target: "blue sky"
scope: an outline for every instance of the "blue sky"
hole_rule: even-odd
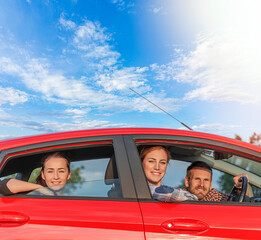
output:
[[[0,0],[0,139],[45,133],[83,129],[117,127],[154,127],[183,129],[184,127],[130,90],[133,89],[197,131],[213,133],[234,138],[234,134],[240,134],[246,142],[253,132],[260,133],[261,105],[261,54],[260,1],[222,0],[188,0],[184,1],[172,0],[140,0],[136,1],[118,0]]]

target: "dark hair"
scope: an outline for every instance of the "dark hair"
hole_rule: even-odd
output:
[[[167,155],[167,159],[168,163],[170,159],[170,154],[168,150],[165,147],[161,146],[148,146],[150,147],[145,147],[141,150],[140,155],[141,161],[143,161],[147,154],[152,151],[157,150],[161,150],[165,151],[165,152]]]
[[[41,173],[43,172],[45,167],[45,163],[52,157],[56,157],[63,158],[66,160],[67,168],[68,168],[68,172],[70,172],[70,160],[64,153],[60,152],[53,152],[55,153],[50,153],[45,155],[42,159],[41,162],[41,170],[39,175],[36,179],[36,183],[41,185],[45,187],[47,186],[45,181],[42,177]]]
[[[211,180],[212,178],[212,169],[207,163],[200,161],[196,161],[192,163],[188,166],[187,171],[187,177],[190,178],[190,170],[197,168],[206,170],[207,171],[211,173]]]

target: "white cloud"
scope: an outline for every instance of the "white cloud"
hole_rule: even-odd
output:
[[[67,20],[64,18],[64,14],[63,13],[60,17],[59,22],[63,27],[64,28],[67,30],[70,30],[75,28],[76,26],[76,25],[73,21],[69,20]]]
[[[184,100],[190,100],[197,99],[205,101],[211,101],[220,102],[233,101],[243,103],[248,103],[261,102],[261,97],[260,93],[261,87],[261,67],[260,69],[261,55],[260,42],[256,39],[254,40],[248,36],[243,36],[234,29],[220,33],[204,34],[199,35],[195,44],[195,49],[187,53],[175,51],[180,56],[169,63],[161,65],[153,64],[149,67],[156,73],[156,79],[163,81],[176,81],[180,83],[185,83],[190,84],[193,89],[185,94]]]
[[[0,121],[1,125],[5,125],[4,126],[9,123],[10,115],[5,112],[4,109],[0,108]]]
[[[11,88],[13,87],[9,87],[3,88],[5,87],[0,87],[0,105],[6,104],[7,103],[13,106],[14,105],[28,101],[29,96],[28,95],[28,94],[24,92],[17,89]],[[0,58],[0,73],[5,74],[15,75],[19,74],[22,70],[22,68],[16,64],[15,64],[9,59],[5,57],[1,57],[3,58]]]
[[[155,64],[151,65],[151,69],[156,73],[156,79],[164,81],[175,81],[188,84],[191,90],[184,95],[184,100],[197,100],[217,102],[225,102],[229,101],[243,103],[261,103],[261,70],[260,66],[261,58],[261,50],[260,46],[261,38],[261,29],[257,26],[261,20],[261,16],[259,10],[261,6],[261,2],[257,0],[249,2],[242,0],[230,0],[210,1],[206,0],[196,1],[189,1],[189,6],[184,2],[179,4],[175,1],[166,1],[169,12],[167,19],[167,31],[176,34],[171,23],[178,19],[183,23],[183,34],[196,39],[193,50],[186,52],[176,49],[174,60],[162,65]]]
[[[112,123],[108,121],[94,120],[90,121],[76,121],[72,123],[68,123],[50,122],[46,122],[42,123],[42,128],[46,130],[44,131],[48,130],[48,132],[52,131],[56,132],[67,131],[79,130],[88,129],[105,128],[122,127],[126,127],[130,126],[128,124],[120,123]]]
[[[88,86],[82,80],[78,80],[71,78],[67,78],[61,74],[57,73],[50,73],[47,65],[39,60],[35,59],[28,64],[27,65],[22,74],[23,80],[27,87],[37,92],[41,92],[44,96],[53,101],[65,101],[64,104],[71,104],[90,105],[95,104],[97,105],[104,104],[109,100],[114,98],[114,96],[103,93],[98,94],[95,90]]]
[[[94,85],[90,86],[85,84],[85,78],[79,79],[67,78],[57,71],[55,73],[51,73],[49,69],[50,67],[47,61],[43,59],[33,59],[23,67],[12,63],[12,59],[8,59],[9,65],[12,66],[16,66],[16,68],[10,68],[9,74],[13,74],[20,77],[28,89],[35,91],[37,93],[41,93],[42,97],[50,101],[56,102],[67,105],[80,106],[86,106],[99,109],[113,111],[129,111],[133,110],[144,111],[151,111],[155,112],[155,109],[146,103],[140,103],[140,99],[136,100],[136,98],[133,100],[128,97],[132,94],[129,88],[138,88],[141,93],[146,92],[150,90],[150,86],[146,84],[146,80],[142,73],[147,70],[144,68],[125,68],[112,70],[106,74],[102,74],[96,79],[98,85],[102,87],[98,90],[93,88]],[[152,99],[162,102],[164,101],[159,95],[155,98]],[[117,96],[110,92],[120,91]],[[170,101],[174,102],[175,100],[169,99],[165,101]],[[19,68],[19,72],[15,70]],[[134,103],[137,102],[138,106]],[[130,104],[131,102],[135,104]]]
[[[209,123],[207,124],[203,124],[190,126],[193,130],[194,131],[206,132],[213,133],[225,136],[231,135],[231,134],[234,130],[231,129],[239,129],[243,127],[240,125],[227,125],[219,123]],[[184,127],[180,127],[179,129],[184,130],[188,130],[188,129]]]
[[[86,19],[82,25],[78,25],[70,20],[66,20],[63,13],[60,18],[60,22],[61,26],[65,28],[65,30],[72,30],[72,39],[69,39],[72,45],[69,46],[74,48],[72,49],[68,48],[67,50],[63,50],[64,53],[69,52],[69,53],[78,54],[86,63],[87,68],[94,67],[97,69],[101,69],[115,65],[120,57],[120,53],[114,50],[110,42],[112,42],[112,34],[108,33],[106,28],[102,27],[98,21],[94,22],[87,20]]]
[[[19,90],[14,89],[9,87],[8,88],[4,88],[0,87],[0,105],[6,104],[7,103],[11,105],[11,106],[28,101],[28,94]]]
[[[160,12],[162,8],[155,8],[157,7],[153,8],[152,12],[153,10],[153,13],[159,13]]]
[[[71,122],[48,121],[34,120],[29,119],[24,116],[11,115],[7,113],[2,109],[0,109],[0,126],[7,128],[12,128],[14,132],[16,128],[23,129],[27,129],[31,130],[36,134],[35,132],[41,133],[54,132],[68,131],[88,129],[102,128],[125,127],[130,127],[134,126],[124,123],[113,123],[108,121],[98,120],[83,120],[75,119]],[[4,135],[0,136],[0,138],[4,138],[17,137],[17,135],[14,136],[10,135]],[[27,133],[32,136],[32,131],[31,133]]]
[[[196,126],[198,125],[194,125],[193,124],[192,129],[197,131],[202,130],[221,130],[225,127],[223,126],[225,125],[217,123],[214,123],[210,124],[203,124]]]
[[[112,50],[113,46],[108,43],[111,41],[111,35],[106,33],[106,29],[102,27],[98,22],[85,21],[82,25],[78,26],[74,23],[65,19],[63,14],[60,19],[60,25],[71,31],[72,41],[64,41],[68,43],[65,54],[73,50],[75,59],[80,59],[85,57],[88,61],[88,65],[84,62],[80,62],[79,68],[83,69],[85,63],[88,68],[85,76],[73,77],[71,74],[67,77],[67,69],[60,70],[52,59],[32,58],[26,50],[21,51],[14,46],[9,48],[17,49],[16,54],[12,58],[4,57],[0,58],[0,73],[10,75],[23,83],[31,91],[35,92],[38,99],[42,99],[61,104],[67,105],[68,109],[64,113],[66,117],[71,116],[78,119],[85,114],[76,108],[80,107],[82,109],[100,110],[114,112],[135,111],[146,111],[159,112],[157,109],[132,93],[129,88],[136,89],[139,93],[144,94],[151,91],[151,87],[146,77],[147,72],[149,71],[149,67],[122,67],[118,62],[119,53]],[[162,106],[166,106],[167,110],[177,110],[177,99],[167,98],[164,93],[150,93],[148,96],[154,101]],[[96,71],[97,75],[95,77],[92,72],[88,72],[90,64],[103,66],[100,71]],[[20,98],[26,96],[19,94]],[[90,49],[89,43],[94,48]],[[67,60],[71,57],[65,56]],[[66,36],[70,36],[67,31]],[[21,101],[25,101],[24,97]],[[76,49],[80,50],[77,53]],[[39,126],[40,130],[43,127]]]
[[[5,57],[1,57],[0,60],[0,73],[11,74],[11,75],[15,74],[19,74],[22,70],[22,69],[19,65],[14,63],[10,58]]]
[[[198,37],[196,49],[183,58],[180,64],[185,68],[175,76],[178,81],[185,82],[189,82],[195,85],[197,88],[186,94],[185,99],[195,99],[217,101],[235,101],[244,103],[261,101],[260,93],[261,85],[261,70],[259,64],[261,61],[261,53],[258,49],[260,43],[257,44],[249,39],[239,35],[231,30],[229,34],[225,33],[221,35],[207,35]]]
[[[131,68],[127,68],[117,69],[113,71],[102,74],[97,75],[97,83],[103,87],[105,91],[109,92],[121,90],[125,90],[129,91],[129,88],[135,88],[144,87],[147,81],[142,73],[146,71],[146,68],[141,68],[129,67]]]
[[[158,92],[157,94],[155,93],[150,93],[142,96],[148,100],[146,100],[141,97],[136,98],[131,100],[133,109],[134,110],[141,112],[147,112],[162,113],[162,110],[158,109],[160,108],[168,112],[174,112],[178,110],[181,106],[179,100],[174,98],[167,98],[163,92]]]
[[[36,121],[32,121],[31,119],[27,119],[23,116],[19,115],[12,115],[8,113],[3,109],[0,109],[0,125],[6,129],[10,128],[11,130],[15,132],[14,135],[15,136],[12,136],[12,135],[11,131],[9,136],[6,137],[16,137],[17,137],[17,134],[15,130],[16,128],[20,130],[24,128],[27,129],[40,131],[45,132],[43,128],[40,123]]]
[[[98,60],[98,65],[96,62],[95,64],[101,69],[105,67],[109,67],[114,65],[116,64],[118,59],[120,56],[120,54],[118,52],[114,51],[112,51],[110,46],[109,45],[99,46],[95,46],[94,44],[90,44],[86,50],[87,50],[83,57],[85,57],[89,59]]]
[[[49,64],[46,60],[42,59],[33,59],[29,62],[23,66],[16,65],[11,59],[3,58],[0,61],[0,72],[20,77],[28,89],[32,90],[38,93],[42,93],[44,97],[50,100],[55,101],[66,101],[63,103],[72,104],[76,104],[91,105],[95,103],[99,105],[100,104],[105,104],[105,102],[115,98],[113,95],[109,95],[105,93],[99,94],[84,84],[83,80],[76,80],[72,78],[67,78],[60,73],[51,73],[49,70]],[[9,89],[8,93],[12,93],[15,97],[12,101],[13,104],[19,96],[19,101],[26,101],[27,99],[25,93],[17,91],[15,94]]]
[[[7,139],[12,137],[9,135],[0,135],[0,139]]]
[[[131,9],[135,6],[133,2],[134,1],[126,0],[111,0],[112,5],[113,4],[115,4],[116,8],[120,11],[123,11],[127,9]]]
[[[175,61],[171,61],[170,63],[159,65],[155,63],[150,65],[151,70],[156,73],[155,79],[161,81],[166,81],[175,80],[175,75],[177,74],[177,70],[178,62],[174,60]]]
[[[84,49],[84,50],[88,48],[88,44],[96,43],[99,44],[103,44],[108,41],[111,40],[111,36],[109,34],[105,34],[106,29],[101,27],[99,23],[100,22],[93,22],[86,20],[85,24],[78,27],[75,33],[74,42],[78,47]]]
[[[91,110],[89,109],[83,109],[85,110],[79,109],[67,109],[66,108],[65,113],[70,114],[81,115],[85,114],[89,111]]]
[[[76,108],[72,109],[72,108],[70,109],[66,109],[64,112],[65,115],[73,116],[73,118],[79,118],[86,117],[88,112],[92,110],[90,108],[80,109],[74,109]]]
[[[27,88],[37,93],[42,93],[37,97],[41,97],[49,101],[55,102],[69,106],[75,106],[87,107],[93,109],[99,109],[105,111],[121,112],[125,111],[154,112],[161,112],[155,106],[134,94],[129,88],[133,88],[146,97],[159,106],[170,112],[177,111],[180,107],[180,103],[177,99],[171,98],[167,98],[164,92],[153,93],[145,94],[151,91],[151,88],[146,78],[145,74],[148,68],[133,67],[127,68],[106,70],[106,73],[97,75],[94,81],[91,85],[86,84],[86,78],[75,79],[73,78],[67,78],[57,70],[54,74],[50,70],[50,65],[46,59],[33,59],[22,67],[13,63],[11,59],[5,59],[5,62],[8,62],[9,70],[4,72],[17,76],[22,79]],[[84,115],[84,110],[78,110],[71,108],[64,113],[68,116],[70,114],[75,118],[79,118]],[[99,89],[95,88],[96,83]],[[40,130],[43,126],[39,126]]]

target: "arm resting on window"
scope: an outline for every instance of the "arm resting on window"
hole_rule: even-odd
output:
[[[17,193],[30,191],[35,190],[42,187],[41,185],[27,182],[16,179],[5,179],[1,181],[0,182],[0,193],[4,195],[9,195]]]

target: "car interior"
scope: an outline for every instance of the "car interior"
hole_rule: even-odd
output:
[[[261,192],[260,188],[261,178],[260,174],[261,170],[261,163],[243,156],[237,155],[231,152],[212,148],[208,148],[183,144],[168,144],[160,142],[148,143],[139,142],[137,145],[138,152],[145,147],[157,145],[163,145],[168,149],[171,155],[171,160],[168,169],[165,178],[170,180],[167,184],[174,187],[182,187],[182,184],[180,184],[185,177],[185,169],[191,162],[198,161],[206,162],[210,167],[223,173],[235,176],[243,173],[248,175],[250,180],[247,189],[250,198],[255,199],[252,201],[259,201]],[[71,160],[71,170],[74,175],[68,183],[68,190],[64,195],[71,196],[96,196],[114,198],[121,198],[121,190],[113,148],[111,144],[103,144],[103,145],[83,147],[60,149],[56,150],[63,151]],[[35,178],[33,172],[39,173],[41,165],[41,160],[47,151],[40,150],[35,152],[30,151],[8,157],[1,169],[0,175],[0,179],[9,178],[14,178],[32,182]],[[179,171],[177,163],[179,163],[183,168],[182,176],[179,177]],[[90,185],[95,181],[96,190]],[[97,166],[101,166],[102,169],[98,169]],[[90,189],[95,192],[90,192]],[[97,191],[100,189],[101,193]]]
[[[121,197],[121,190],[118,177],[117,169],[115,161],[113,148],[111,144],[104,144],[97,146],[85,147],[66,149],[56,149],[57,151],[64,152],[66,156],[68,156],[70,160],[71,170],[72,174],[64,189],[63,195],[68,196],[92,196],[116,198]],[[47,152],[40,151],[35,153],[30,152],[8,157],[5,162],[5,163],[1,169],[0,179],[9,178],[14,178],[25,181],[34,182],[35,179],[39,174],[41,167],[41,160]],[[35,194],[31,192],[30,195]]]
[[[169,165],[174,165],[173,167],[167,167],[175,169],[178,166],[175,166],[177,162],[180,162],[181,164],[186,163],[184,167],[182,175],[185,177],[186,171],[186,167],[191,163],[195,161],[201,161],[205,162],[214,170],[213,175],[215,175],[215,169],[223,174],[227,174],[231,176],[231,181],[234,176],[241,174],[247,174],[249,177],[249,182],[247,185],[247,189],[249,196],[254,201],[259,201],[261,193],[261,175],[260,177],[261,169],[261,162],[255,161],[255,159],[249,159],[244,156],[227,151],[213,148],[209,148],[194,146],[190,146],[183,144],[162,144],[162,142],[157,143],[155,142],[152,144],[147,144],[138,143],[137,147],[140,152],[142,148],[150,146],[161,145],[167,148],[171,155],[171,159]],[[168,177],[169,174],[169,178],[174,178],[173,176],[179,174],[176,172],[168,173],[168,169],[164,178]],[[182,179],[178,180],[175,180],[176,183],[167,183],[167,185],[170,184],[170,186],[181,187],[182,183],[181,185],[174,185],[178,183],[176,182],[181,183]]]

